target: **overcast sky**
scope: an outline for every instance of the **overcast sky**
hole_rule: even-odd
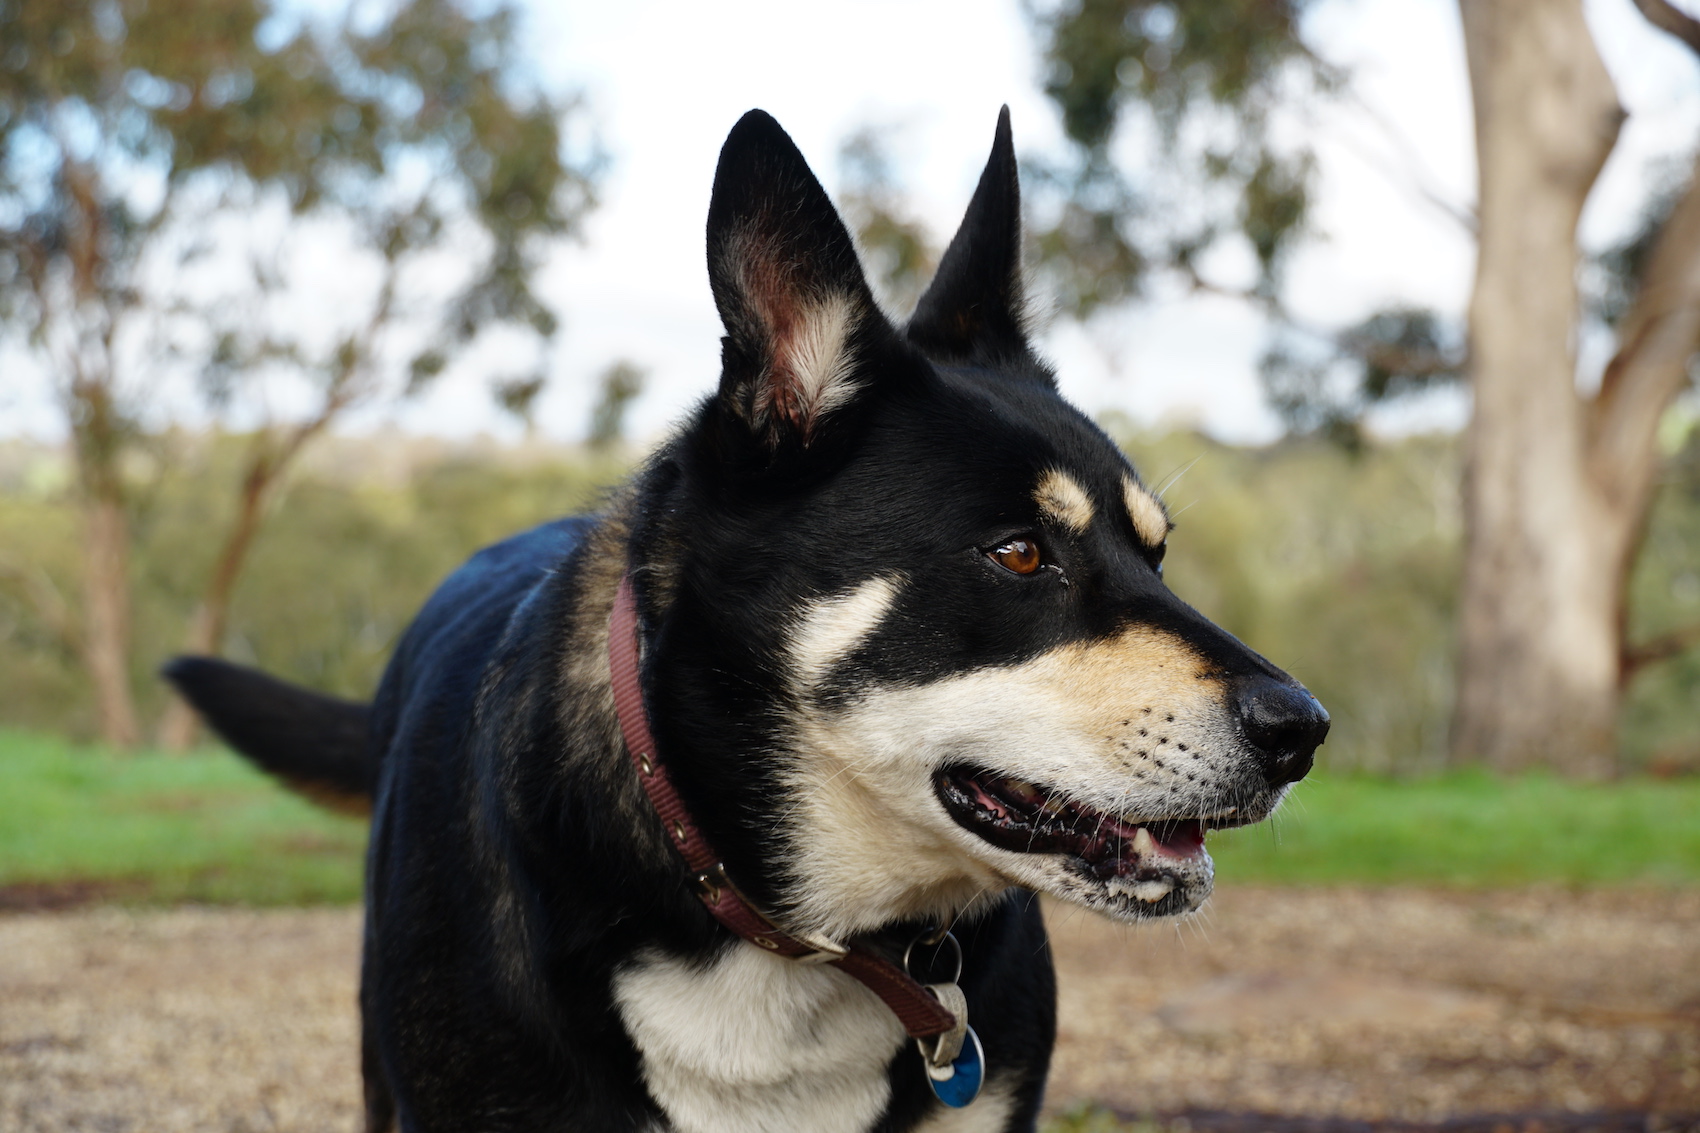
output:
[[[713,386],[719,330],[703,267],[702,233],[715,159],[726,130],[750,107],[766,108],[789,130],[830,191],[837,186],[840,139],[865,123],[888,126],[900,178],[914,209],[941,242],[953,230],[985,159],[998,106],[1011,105],[1018,151],[1058,152],[1061,135],[1056,115],[1039,90],[1035,40],[1016,0],[847,0],[835,4],[621,0],[615,3],[535,3],[527,36],[538,73],[553,87],[581,89],[612,163],[582,243],[564,248],[545,268],[541,290],[566,319],[538,420],[545,434],[567,440],[583,436],[597,372],[618,358],[647,368],[650,382],[628,420],[633,436],[653,435]],[[1325,0],[1310,19],[1323,55],[1351,70],[1356,94],[1391,131],[1353,108],[1334,109],[1309,123],[1323,160],[1316,238],[1293,263],[1292,300],[1302,314],[1322,324],[1353,320],[1391,301],[1409,301],[1461,313],[1468,295],[1472,249],[1461,227],[1416,189],[1466,207],[1474,192],[1468,93],[1456,7],[1445,0]],[[1227,300],[1190,299],[1120,312],[1086,329],[1055,322],[1041,344],[1058,364],[1064,391],[1089,413],[1118,408],[1145,422],[1198,424],[1226,440],[1267,440],[1276,429],[1253,372],[1262,330],[1256,315]],[[1687,150],[1700,135],[1700,71],[1686,51],[1647,27],[1628,0],[1588,0],[1588,15],[1631,119],[1584,221],[1586,239],[1606,241],[1630,224],[1650,157]],[[398,416],[409,430],[459,436],[483,431],[510,432],[474,375],[462,374]],[[41,382],[12,354],[0,385],[0,432],[55,436],[59,428]],[[390,416],[367,413],[348,424],[355,431],[372,428]],[[1444,404],[1423,421],[1457,416]]]

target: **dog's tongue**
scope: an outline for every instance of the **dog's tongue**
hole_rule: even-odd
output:
[[[1194,819],[1139,824],[1050,797],[1028,781],[975,775],[954,781],[971,794],[980,814],[993,818],[994,826],[982,834],[1006,848],[1029,852],[1059,852],[1076,854],[1088,862],[1101,877],[1152,874],[1202,855],[1205,831],[1202,823]]]
[[[1195,858],[1204,850],[1204,828],[1196,819],[1150,825],[1132,825],[1112,817],[1107,817],[1088,857],[1096,861],[1113,858],[1125,869],[1136,869],[1142,864],[1148,867],[1163,857],[1184,860]]]

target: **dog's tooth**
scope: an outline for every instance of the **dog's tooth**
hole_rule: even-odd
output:
[[[1154,903],[1166,897],[1173,890],[1173,882],[1165,879],[1154,879],[1138,882],[1133,888],[1134,895],[1140,900],[1146,903]]]
[[[1016,798],[1029,803],[1034,802],[1041,798],[1042,794],[1035,785],[1028,781],[1011,778],[1005,778],[1001,784],[1007,793]]]
[[[1154,838],[1146,827],[1142,826],[1137,829],[1132,842],[1132,847],[1135,853],[1141,856],[1154,854],[1157,850],[1157,845]]]

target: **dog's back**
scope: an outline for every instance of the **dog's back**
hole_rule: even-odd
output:
[[[493,635],[500,633],[518,602],[549,572],[563,566],[580,543],[592,520],[577,517],[552,521],[481,550],[442,583],[413,620],[394,653],[376,706],[333,697],[280,681],[260,671],[211,657],[183,656],[174,659],[160,672],[225,742],[294,789],[332,809],[359,814],[370,813],[378,787],[381,756],[404,708],[395,691],[418,683],[415,671],[426,667],[441,671],[440,712],[469,711],[471,690],[454,684],[455,660],[487,652]]]

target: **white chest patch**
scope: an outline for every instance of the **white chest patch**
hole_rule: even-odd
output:
[[[800,965],[741,942],[712,964],[703,967],[654,953],[645,953],[615,977],[613,997],[640,1052],[646,1084],[679,1133],[862,1133],[878,1118],[889,1100],[886,1066],[905,1040],[901,1026],[874,994],[846,974],[826,966]]]

